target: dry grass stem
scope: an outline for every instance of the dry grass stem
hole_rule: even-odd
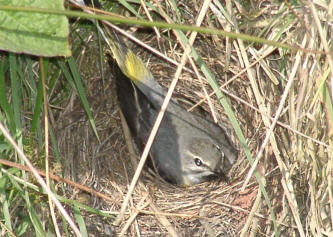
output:
[[[189,187],[181,187],[164,182],[151,166],[144,166],[153,138],[149,140],[139,162],[137,152],[129,132],[121,118],[115,87],[114,65],[99,52],[106,52],[107,46],[103,41],[101,49],[93,27],[88,21],[75,21],[70,42],[76,47],[73,52],[100,140],[95,137],[76,88],[68,87],[62,73],[45,81],[49,87],[55,79],[53,87],[48,90],[48,119],[57,144],[50,148],[50,178],[54,180],[58,194],[87,205],[79,209],[90,236],[273,236],[328,236],[333,234],[333,194],[332,190],[333,148],[333,106],[332,15],[333,3],[324,1],[306,2],[297,1],[277,3],[273,1],[252,1],[238,2],[227,0],[224,5],[221,1],[140,1],[136,4],[130,1],[132,10],[114,2],[102,1],[104,9],[112,9],[117,6],[120,13],[126,17],[142,14],[151,21],[159,21],[208,27],[246,34],[285,43],[296,51],[264,45],[264,42],[227,38],[194,32],[183,32],[173,29],[135,28],[135,35],[141,43],[127,41],[128,45],[145,62],[157,81],[169,90],[151,135],[156,133],[168,102],[172,96],[191,102],[184,105],[185,109],[209,117],[223,127],[240,152],[237,160],[226,178]],[[30,165],[24,166],[10,160],[0,160],[2,175],[37,192],[37,186],[32,182],[17,178],[7,168],[30,170]],[[110,26],[126,38],[133,39],[125,24]],[[59,149],[61,168],[53,164],[56,151],[55,147]],[[32,171],[43,187],[44,183],[37,174],[46,174],[39,170]],[[33,64],[32,72],[38,77],[38,64]],[[118,215],[117,223],[106,214]],[[254,157],[252,166],[248,159],[248,153]],[[66,209],[70,212],[73,204],[67,203]],[[264,187],[258,185],[259,179],[260,175]],[[225,97],[222,106],[220,93]],[[25,116],[31,118],[31,112],[26,112]],[[62,172],[64,178],[54,175]],[[64,227],[58,223],[61,233]],[[79,231],[73,224],[73,232]],[[142,48],[142,43],[150,46]],[[151,53],[151,48],[159,49]],[[94,212],[86,207],[94,207]],[[230,105],[231,113],[225,103]]]

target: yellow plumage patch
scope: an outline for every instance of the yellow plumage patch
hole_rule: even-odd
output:
[[[144,79],[145,81],[150,75],[149,71],[148,71],[143,63],[137,56],[133,54],[133,52],[129,50],[127,53],[125,60],[125,64],[126,70],[128,74],[127,76],[135,83],[142,82],[140,83],[144,83]]]

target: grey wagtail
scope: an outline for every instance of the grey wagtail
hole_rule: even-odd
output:
[[[164,179],[172,183],[187,185],[197,184],[225,174],[229,170],[236,160],[238,152],[227,136],[223,129],[211,121],[186,111],[176,100],[172,99],[169,104],[150,151],[151,158],[159,173]],[[147,68],[138,56],[134,54],[132,50],[128,48],[123,40],[114,32],[104,28],[108,33],[109,40],[112,53],[122,73],[117,73],[116,78],[117,93],[121,108],[138,149],[142,151],[149,136],[152,127],[165,97],[166,91],[154,78],[152,74]]]

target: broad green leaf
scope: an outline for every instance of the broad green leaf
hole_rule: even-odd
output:
[[[0,49],[18,53],[24,53],[42,56],[70,56],[71,53],[67,38],[69,31],[68,22],[66,16],[40,13],[26,12],[24,11],[24,7],[37,7],[47,9],[64,10],[63,0],[36,0],[32,1],[28,0],[0,0],[0,5],[7,6],[17,6],[22,7],[22,11],[0,11]]]

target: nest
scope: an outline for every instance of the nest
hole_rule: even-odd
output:
[[[243,190],[241,188],[250,166],[241,149],[238,160],[228,175],[228,182],[219,180],[190,187],[180,187],[166,183],[148,169],[144,170],[135,189],[124,219],[119,226],[114,226],[112,218],[104,218],[99,215],[86,213],[85,220],[91,236],[109,236],[113,234],[125,234],[133,236],[140,232],[141,236],[238,236],[246,223],[248,217],[253,217],[249,235],[270,235],[273,230],[270,212],[254,177]],[[74,92],[64,104],[65,109],[57,116],[57,138],[63,158],[63,170],[66,177],[106,195],[109,199],[68,186],[67,195],[114,216],[118,214],[135,170],[130,158],[124,136],[119,113],[119,108],[114,88],[112,69],[108,63],[104,65],[106,81],[102,81],[99,64],[91,64],[98,61],[94,56],[98,50],[96,41],[93,37],[85,46],[84,52],[78,60],[82,68],[81,75],[85,79],[90,96],[89,101],[99,136],[99,142],[92,130],[78,97]],[[265,183],[271,205],[277,215],[278,233],[288,236],[298,231],[302,233],[302,226],[314,233],[323,227],[308,227],[318,222],[320,212],[328,209],[326,178],[320,178],[320,168],[327,164],[327,155],[322,148],[314,146],[313,141],[297,135],[289,129],[285,130],[281,127],[277,127],[274,132],[275,137],[281,157],[277,160],[275,147],[268,145],[264,152],[264,158],[257,166],[259,173],[265,177]],[[263,116],[241,101],[245,101],[252,105],[257,105],[256,96],[247,74],[243,73],[224,88],[236,97],[227,97],[246,138],[252,154],[257,154],[265,136],[267,129],[263,122]],[[315,139],[328,141],[323,131],[326,125],[320,103],[316,103],[312,108],[312,101],[303,98],[313,98],[315,93],[309,85],[315,85],[313,78],[308,84],[296,81],[290,96],[289,111],[301,113],[295,123],[297,130],[307,134],[311,131],[318,131],[310,135]],[[194,47],[198,51],[214,74],[218,83],[222,85],[245,68],[243,62],[239,62],[240,52],[232,48],[230,58],[222,56],[227,51],[220,39],[213,36],[198,35]],[[276,49],[262,60],[269,66],[271,76],[263,70],[264,64],[257,63],[251,70],[255,75],[260,92],[269,114],[277,109],[284,89],[281,85],[285,77],[280,77],[282,52]],[[140,48],[136,52],[145,61],[155,77],[163,86],[168,87],[172,79],[176,67]],[[195,102],[205,98],[202,88],[206,88],[209,94],[212,90],[206,81],[200,82],[189,72],[183,72],[175,92]],[[210,114],[215,114],[220,125],[225,128],[233,141],[239,146],[218,99],[214,95],[211,99],[211,107],[206,101],[200,106]],[[153,33],[144,32],[144,41],[179,61],[183,51],[177,42],[171,48],[168,41],[156,40]],[[294,182],[291,193],[296,196],[286,202],[287,190],[282,181],[287,178],[281,169],[281,162],[286,164],[289,174],[287,182]],[[243,24],[240,28],[249,34],[257,35],[264,26]],[[288,38],[298,40],[304,36],[302,25],[295,20],[289,30],[297,29],[294,37]],[[310,197],[307,190],[318,190],[321,183],[323,201],[320,205],[314,191]],[[292,125],[292,117],[283,112],[279,120]],[[270,14],[277,11],[279,5],[268,4],[266,10]],[[294,60],[289,60],[283,66],[288,71],[292,71]],[[258,52],[268,48],[263,45],[249,45]],[[291,200],[300,206],[290,215]],[[262,12],[256,18],[257,22],[268,17]],[[284,22],[282,14],[276,27],[286,29],[279,25]],[[264,38],[269,38],[275,33],[268,30]],[[311,167],[312,162],[318,162],[318,171]],[[323,226],[329,226],[326,214],[322,218],[326,220]],[[313,208],[310,214],[309,195]],[[256,61],[255,56],[248,54],[252,61]],[[325,158],[316,161],[317,154]],[[296,55],[292,53],[286,57],[291,59]],[[261,213],[249,213],[255,209]],[[311,109],[312,115],[304,113]],[[236,4],[237,10],[241,9],[241,5]],[[297,97],[297,108],[293,107]],[[277,85],[273,78],[279,78]],[[300,217],[302,225],[296,222]],[[290,36],[290,32],[286,32],[286,38]],[[178,41],[171,37],[174,43]]]
[[[68,195],[73,198],[112,214],[117,214],[128,190],[128,186],[135,171],[132,164],[125,140],[122,125],[112,72],[112,66],[104,63],[106,83],[104,85],[98,69],[82,72],[91,93],[88,99],[96,125],[100,141],[96,137],[87,118],[86,114],[76,93],[72,93],[64,109],[57,119],[57,138],[63,159],[63,171],[65,178],[72,180],[109,196],[113,200],[106,200],[68,186]],[[240,223],[245,221],[246,213],[234,207],[233,202],[240,196],[238,192],[237,180],[243,179],[244,159],[239,161],[229,173],[228,181],[219,180],[190,187],[175,186],[165,182],[157,174],[146,168],[143,173],[132,197],[132,203],[125,217],[137,214],[135,224],[130,227],[128,231],[135,232],[137,226],[143,236],[167,235],[173,232],[185,235],[201,236],[205,233],[217,233],[221,236],[235,236],[240,227]],[[101,218],[99,224],[94,217],[90,227],[88,218],[86,222],[90,233],[95,233],[97,237],[111,233],[120,233],[126,224],[126,220],[119,226],[112,226],[112,220]],[[176,93],[184,95],[193,101],[198,101],[201,91],[202,85],[195,81],[185,88],[187,74],[180,82]],[[151,69],[156,78],[165,86],[172,79],[173,69],[168,71],[169,75],[160,75],[162,62],[159,58],[153,58],[156,60]],[[258,188],[250,186],[244,196],[254,196]],[[90,42],[87,53],[96,51],[96,42]],[[252,199],[244,198],[244,208],[251,206]],[[91,58],[83,58],[80,63],[84,64],[84,60],[91,63]],[[204,103],[203,108],[209,112],[208,105]],[[222,111],[220,107],[215,107],[217,112]],[[213,105],[218,105],[216,100]],[[229,127],[224,124],[224,128]]]

